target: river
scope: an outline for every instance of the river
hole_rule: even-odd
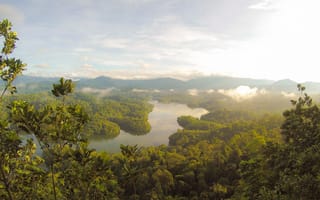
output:
[[[101,139],[101,137],[95,139],[95,138],[90,139],[89,143],[89,147],[96,149],[98,151],[106,151],[111,153],[120,152],[120,144],[129,145],[133,145],[137,144],[140,146],[157,146],[163,144],[167,145],[169,140],[169,136],[177,131],[180,127],[177,122],[177,117],[184,115],[188,115],[193,116],[198,118],[202,115],[207,113],[207,110],[201,108],[197,108],[193,109],[183,104],[179,104],[173,103],[166,104],[153,101],[151,102],[154,106],[153,111],[149,115],[149,122],[152,128],[148,134],[138,136],[132,135],[121,130],[119,136],[113,139]]]

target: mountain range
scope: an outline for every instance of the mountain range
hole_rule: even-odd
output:
[[[269,91],[290,92],[296,92],[298,83],[289,79],[275,81],[264,79],[259,79],[243,78],[223,76],[212,76],[200,77],[188,80],[182,80],[171,78],[136,79],[129,80],[125,79],[117,79],[109,77],[102,76],[94,78],[74,78],[78,89],[86,88],[103,89],[111,88],[126,89],[162,90],[168,90],[172,89],[177,90],[184,90],[193,89],[204,90],[215,89],[213,90],[222,89],[233,89],[239,86],[248,86],[252,88],[265,89]],[[56,77],[46,77],[28,76],[24,75],[19,77],[15,80],[15,84],[20,92],[24,92],[29,93],[33,92],[46,91],[50,90],[53,83],[57,82],[60,78]],[[307,93],[320,93],[320,82],[306,82],[301,84],[307,87]]]

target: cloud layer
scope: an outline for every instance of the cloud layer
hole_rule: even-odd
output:
[[[311,0],[307,3],[296,0],[244,0],[238,1],[204,0],[200,1],[188,0],[98,0],[94,1],[86,0],[58,0],[54,1],[44,0],[3,0],[0,4],[0,18],[8,17],[13,23],[21,38],[16,54],[29,64],[27,74],[93,76],[108,75],[125,78],[136,77],[174,76],[187,77],[193,74],[218,74],[273,79],[290,78],[298,80],[314,80],[318,78],[312,72],[308,72],[307,67],[311,69],[320,63],[315,52],[316,48],[320,43],[317,25],[319,3]],[[302,74],[298,69],[302,66],[306,69]]]

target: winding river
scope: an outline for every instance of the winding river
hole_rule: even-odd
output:
[[[96,149],[98,151],[105,151],[113,153],[120,151],[120,144],[129,145],[133,145],[137,144],[140,146],[157,146],[163,144],[167,145],[169,140],[169,136],[177,131],[180,127],[177,122],[177,118],[182,115],[190,115],[195,117],[199,117],[207,112],[207,110],[201,108],[197,108],[193,109],[183,104],[179,104],[173,103],[166,104],[153,101],[154,102],[150,102],[154,105],[153,111],[149,115],[149,121],[151,125],[152,129],[148,134],[139,136],[132,135],[123,131],[120,132],[119,136],[113,139],[109,139],[93,138],[89,141],[89,147]]]

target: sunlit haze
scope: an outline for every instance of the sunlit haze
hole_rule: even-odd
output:
[[[0,4],[0,18],[7,18],[13,22],[14,28],[18,33],[20,40],[17,45],[15,56],[20,58],[29,65],[25,73],[30,75],[53,76],[95,77],[104,75],[119,78],[132,78],[173,77],[186,79],[204,75],[227,75],[239,77],[260,78],[275,80],[285,79],[289,78],[296,81],[319,81],[317,70],[320,65],[319,53],[320,41],[320,28],[318,20],[320,19],[320,1],[314,0],[198,0],[91,0],[2,0]]]

